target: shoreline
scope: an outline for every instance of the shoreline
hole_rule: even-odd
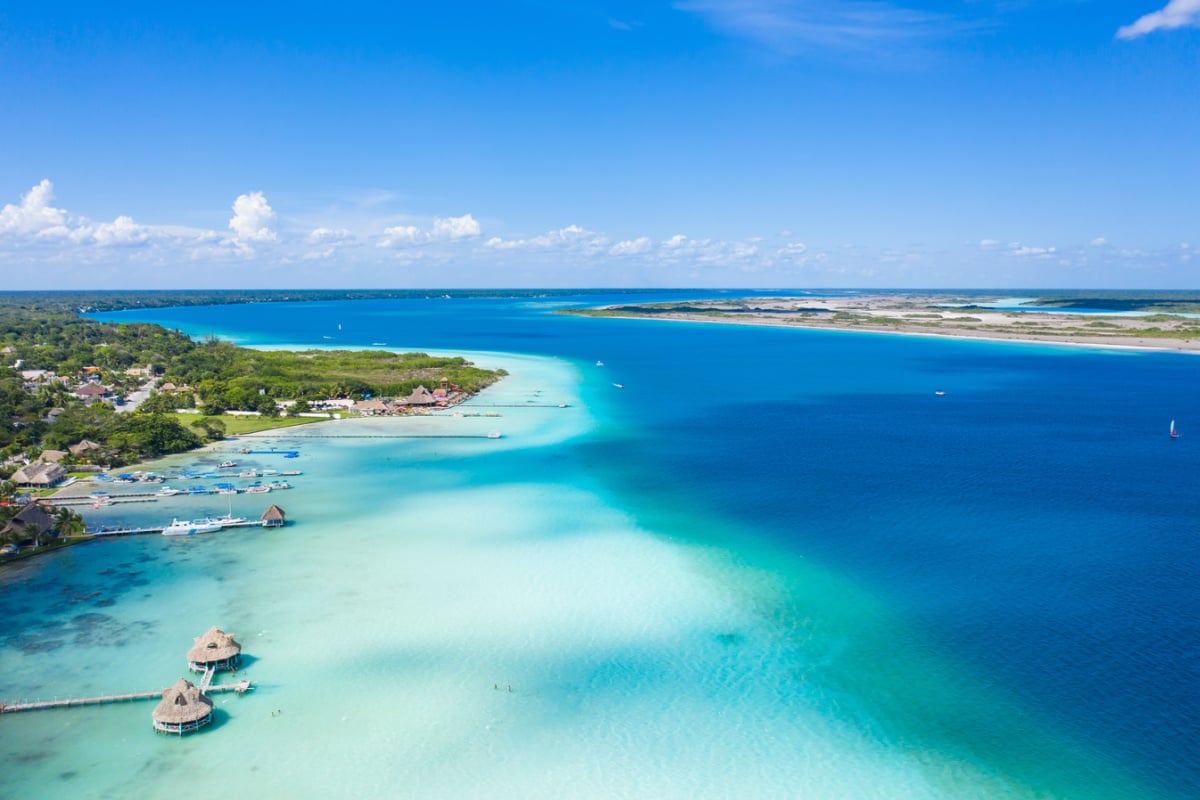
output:
[[[743,298],[733,301],[699,301],[687,303],[687,308],[673,309],[670,304],[611,306],[562,313],[584,316],[676,322],[692,322],[942,338],[1041,345],[1059,345],[1097,349],[1200,354],[1200,334],[1188,318],[1155,319],[1098,314],[1034,311],[1003,311],[984,307],[948,308],[941,304],[944,299],[918,295],[866,295],[849,298]],[[1163,332],[1162,325],[1180,335],[1138,335]],[[1111,334],[1081,329],[1083,325],[1103,328]]]

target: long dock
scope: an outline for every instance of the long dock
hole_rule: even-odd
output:
[[[103,528],[84,531],[86,535],[96,537],[154,534],[162,534],[166,526],[152,526],[139,528]],[[266,527],[267,523],[263,520],[246,520],[238,522],[222,523],[222,530],[229,528],[256,527]]]
[[[155,691],[126,693],[82,698],[74,698],[6,704],[0,704],[0,714],[50,709],[98,705],[152,699],[160,699],[166,688]],[[235,683],[218,685],[202,685],[202,692],[206,694],[232,692],[242,694],[255,688],[250,680],[242,680]]]

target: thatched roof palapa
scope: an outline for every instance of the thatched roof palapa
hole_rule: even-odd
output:
[[[174,685],[163,692],[162,699],[151,715],[157,725],[178,726],[198,722],[212,713],[213,701],[202,693],[193,683],[181,677]]]
[[[285,520],[285,512],[278,506],[273,504],[261,515],[261,520],[271,527],[283,525]]]
[[[236,658],[240,655],[241,645],[235,641],[232,634],[228,634],[214,626],[202,636],[194,638],[195,644],[188,652],[187,657],[188,661],[194,664],[204,664],[227,661]]]
[[[423,385],[419,385],[412,393],[397,402],[410,405],[430,405],[435,403],[435,399],[428,389]]]

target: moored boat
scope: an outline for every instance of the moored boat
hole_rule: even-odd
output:
[[[221,529],[221,524],[205,518],[192,521],[173,519],[171,523],[163,529],[163,536],[191,535],[217,531]]]

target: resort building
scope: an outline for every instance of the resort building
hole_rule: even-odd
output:
[[[235,641],[232,634],[228,634],[214,626],[201,637],[196,637],[194,646],[188,651],[187,657],[190,669],[194,671],[203,672],[210,668],[217,670],[234,669],[240,662],[241,645]]]
[[[264,527],[282,527],[285,523],[285,512],[278,506],[273,504],[262,514],[261,519]]]
[[[85,401],[89,405],[95,402],[111,399],[112,395],[110,389],[98,384],[86,384],[74,390],[73,394],[77,397]]]
[[[433,405],[437,402],[431,392],[423,385],[419,385],[411,394],[404,398],[398,399],[396,403],[413,406],[424,406]]]
[[[61,465],[37,461],[27,465],[16,471],[12,477],[13,482],[22,487],[46,488],[52,487],[63,481],[66,475],[65,469]]]
[[[0,531],[0,538],[15,538],[21,541],[29,540],[38,541],[54,526],[53,520],[38,503],[30,503],[14,516]]]
[[[65,451],[47,449],[42,451],[37,460],[46,463],[58,463],[69,454]]]
[[[181,677],[176,684],[163,692],[162,699],[151,715],[156,731],[179,734],[198,730],[213,721],[212,700],[200,692],[197,686]]]
[[[379,399],[369,399],[357,402],[350,409],[352,413],[368,416],[372,416],[391,413],[392,409],[391,406]]]

